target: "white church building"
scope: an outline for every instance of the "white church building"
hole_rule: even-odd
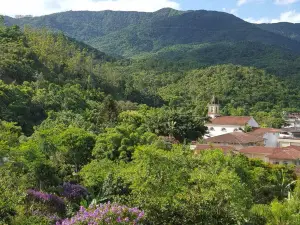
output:
[[[259,128],[259,124],[255,121],[253,117],[249,116],[221,116],[220,113],[220,106],[216,101],[214,96],[211,102],[208,106],[208,115],[211,119],[210,123],[205,124],[206,127],[208,127],[208,132],[205,136],[205,139],[213,137],[222,135],[227,133],[238,132],[243,132],[247,126],[251,127],[252,128]]]

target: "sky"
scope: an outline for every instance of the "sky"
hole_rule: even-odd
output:
[[[30,15],[37,16],[71,10],[75,11],[82,10],[97,11],[106,10],[139,11],[152,12],[163,8],[168,7],[180,10],[197,10],[201,9],[227,12],[253,23],[270,23],[283,22],[300,23],[300,0],[0,0],[0,14],[9,16],[22,15]]]

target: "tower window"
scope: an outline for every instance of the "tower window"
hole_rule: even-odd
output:
[[[227,131],[226,128],[222,128],[221,131],[226,132]]]

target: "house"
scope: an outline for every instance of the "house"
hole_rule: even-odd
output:
[[[300,127],[292,127],[290,128],[282,128],[282,133],[281,131],[282,137],[283,138],[299,138],[300,140]]]
[[[255,135],[264,139],[264,146],[267,147],[278,147],[278,138],[279,140],[282,136],[282,131],[281,129],[267,128],[256,128],[249,132],[249,134]]]
[[[269,160],[270,163],[275,164],[283,164],[287,165],[289,164],[293,165],[300,166],[300,146],[291,146],[283,148],[278,148],[274,150],[273,154],[272,154],[268,156]]]
[[[209,128],[208,129],[208,133],[205,135],[204,139],[217,136],[233,132],[242,132],[247,129],[245,128],[248,126],[252,128],[259,128],[259,124],[255,121],[253,117],[249,116],[221,116],[220,113],[220,105],[216,102],[215,97],[213,97],[211,102],[208,106],[208,117],[211,118],[211,122],[204,125]]]
[[[258,123],[254,120],[254,118],[250,116],[220,116],[222,117],[217,117],[211,120],[211,123],[208,123],[204,125],[208,127],[208,132],[209,132],[206,136],[206,138],[213,137],[233,132],[242,132],[247,129],[245,128],[248,126],[252,128],[257,128],[259,127]]]
[[[300,129],[300,112],[296,113],[290,113],[284,112],[283,115],[283,117],[286,123],[286,126],[284,127],[288,128],[299,127]]]
[[[300,146],[290,146],[282,148],[274,148],[257,146],[255,147],[250,147],[242,149],[238,152],[245,155],[250,158],[254,158],[263,160],[265,162],[273,164],[290,165],[294,165],[298,167],[300,166]]]
[[[231,153],[232,152],[236,152],[235,148],[232,146],[217,145],[211,144],[197,144],[195,145],[191,145],[191,150],[195,150],[194,151],[195,154],[199,154],[201,151],[212,150],[220,150],[225,154]]]
[[[283,147],[294,146],[300,146],[300,138],[281,138],[279,139],[278,140],[278,147],[282,147],[281,148]]]
[[[258,159],[259,159],[265,162],[269,162],[269,160],[268,156],[274,153],[275,148],[269,147],[259,146],[255,146],[253,147],[249,147],[241,149],[239,152],[243,154],[249,158]]]
[[[209,143],[227,146],[232,146],[237,150],[238,150],[251,146],[263,146],[264,144],[264,140],[262,137],[242,132],[231,132],[233,133],[228,133],[221,135],[205,139],[205,142],[211,144]]]

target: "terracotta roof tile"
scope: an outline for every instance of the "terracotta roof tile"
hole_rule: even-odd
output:
[[[258,134],[273,133],[277,133],[281,132],[281,129],[269,128],[256,128],[252,130],[253,131],[249,133],[252,134]]]
[[[212,137],[205,140],[207,144],[208,143],[219,143],[236,144],[242,144],[255,143],[262,142],[264,138],[253,135],[252,135],[248,133],[238,132],[231,132],[233,133],[228,133],[223,135]]]
[[[290,147],[280,148],[276,148],[272,154],[267,157],[270,159],[278,159],[295,160],[300,159],[300,147],[296,146],[288,146]]]
[[[259,146],[252,146],[254,147],[249,147],[239,150],[240,153],[247,153],[264,154],[269,155],[273,153],[276,148],[269,147]]]
[[[211,124],[220,125],[236,125],[243,126],[247,124],[252,118],[253,117],[247,116],[221,116],[216,118],[211,121]]]

